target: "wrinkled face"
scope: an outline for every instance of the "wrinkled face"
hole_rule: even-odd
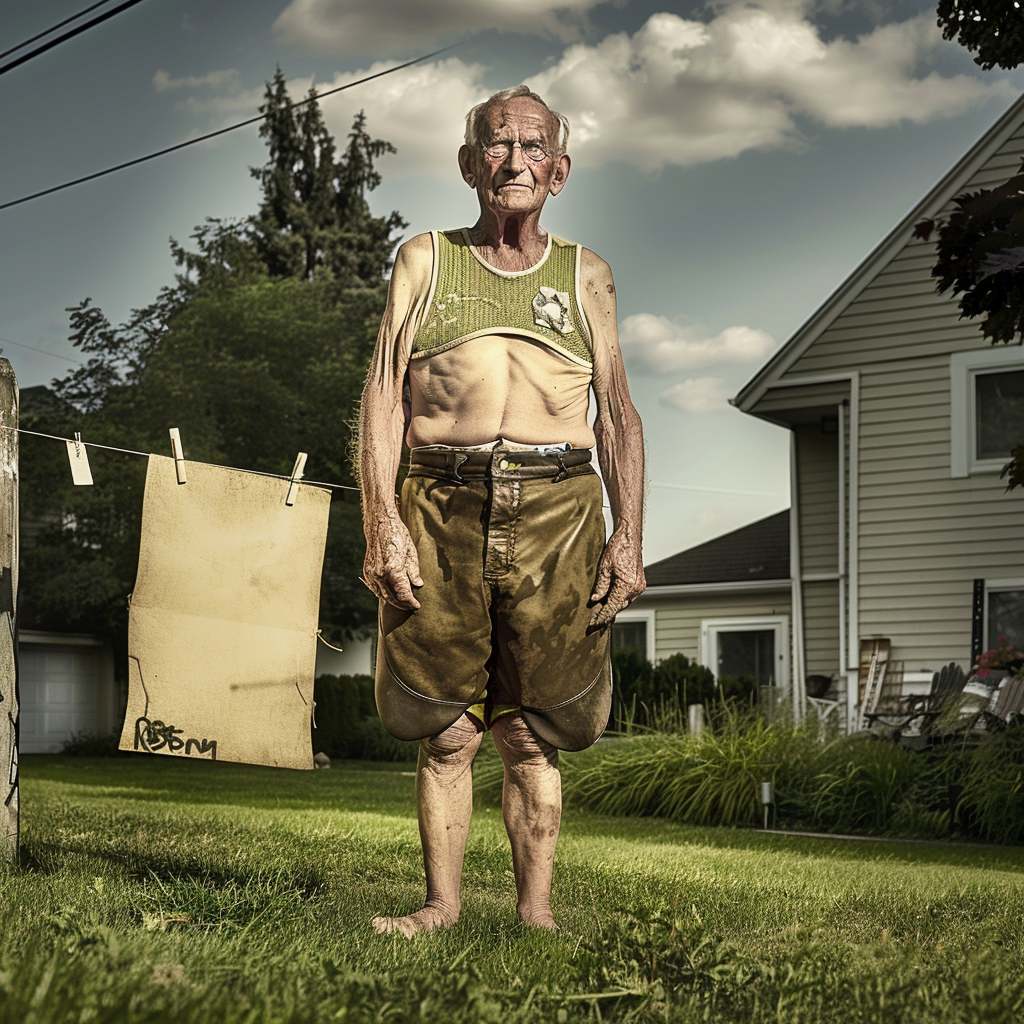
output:
[[[480,133],[480,148],[474,153],[465,145],[460,149],[459,160],[464,178],[477,192],[482,207],[504,215],[539,211],[549,194],[556,195],[563,187],[569,171],[569,158],[565,155],[557,156],[559,124],[547,109],[528,97],[517,97],[487,111]]]

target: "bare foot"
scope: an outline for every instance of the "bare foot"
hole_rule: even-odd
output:
[[[550,911],[540,911],[535,913],[523,912],[519,912],[518,916],[520,922],[523,926],[543,929],[551,931],[556,931],[560,930]]]
[[[402,917],[389,917],[383,916],[374,918],[371,923],[376,934],[390,934],[399,932],[408,937],[421,932],[426,932],[441,928],[448,928],[456,923],[457,918],[437,908],[425,907],[415,913]]]

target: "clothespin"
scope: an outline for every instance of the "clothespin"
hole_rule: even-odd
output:
[[[286,506],[294,506],[295,498],[298,483],[302,478],[307,457],[307,453],[299,452],[289,480],[289,486],[285,502]]]
[[[92,485],[93,481],[86,448],[82,442],[80,432],[75,432],[74,441],[66,441],[67,448],[74,485]]]
[[[185,464],[179,428],[175,427],[169,429],[172,453],[174,459],[178,485],[187,483]]]

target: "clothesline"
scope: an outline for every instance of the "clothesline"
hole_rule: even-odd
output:
[[[0,429],[59,441],[72,444],[80,444],[90,447],[149,458],[154,453],[150,453],[93,442],[85,441],[78,438],[66,438],[55,435],[0,424]],[[303,479],[301,483],[332,489],[339,489],[359,492],[359,488],[349,485]],[[238,469],[234,467],[222,467],[249,474],[275,478],[288,481],[292,478],[287,474],[281,474],[249,469]]]

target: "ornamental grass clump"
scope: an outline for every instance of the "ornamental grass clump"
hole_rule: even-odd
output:
[[[815,780],[814,818],[819,827],[834,831],[883,831],[888,825],[898,802],[908,790],[922,766],[922,760],[914,750],[868,735],[862,735],[838,741],[823,749],[820,768]]]
[[[962,825],[967,825],[983,837],[998,843],[1013,845],[1024,844],[1024,724],[1017,722],[1000,733],[990,736],[973,750],[956,811],[956,819]]]
[[[759,716],[724,707],[699,736],[688,734],[655,734],[618,739],[564,759],[564,789],[567,803],[612,815],[650,815],[698,825],[737,825],[758,823],[761,815],[760,784],[797,776],[812,756],[814,742],[808,731],[783,723],[769,723]]]

